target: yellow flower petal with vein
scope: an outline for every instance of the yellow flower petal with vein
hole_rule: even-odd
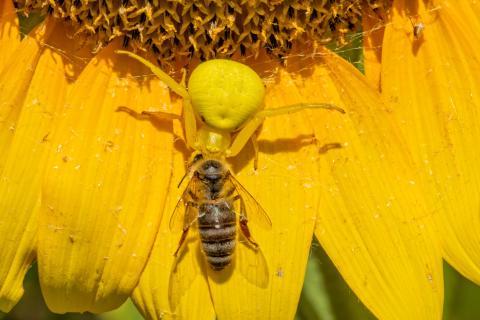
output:
[[[477,3],[466,1],[438,1],[427,7],[420,0],[417,12],[411,3],[403,1],[395,2],[392,24],[387,27],[383,52],[382,89],[385,97],[394,107],[408,143],[431,184],[431,206],[435,211],[446,259],[461,272],[475,282],[480,283],[480,164],[480,153],[478,147],[480,140],[480,111],[480,65],[478,53],[480,49],[480,36],[474,30],[480,29],[480,18]],[[412,37],[412,27],[406,12],[416,15],[425,26],[422,36],[416,40]]]
[[[0,264],[0,310],[8,311],[20,298],[23,293],[23,278],[33,258],[37,227],[36,208],[39,202],[40,186],[44,163],[45,146],[42,139],[49,129],[56,106],[63,103],[63,92],[66,86],[60,55],[43,46],[43,42],[54,42],[55,29],[61,29],[61,35],[65,30],[50,24],[39,27],[34,36],[26,38],[7,62],[7,66],[0,75],[0,112],[1,116],[0,129],[0,146],[2,151],[0,158],[0,225],[0,250],[2,257]],[[45,89],[45,80],[48,76],[51,87]]]
[[[139,111],[157,104],[168,109],[170,101],[167,90],[158,80],[136,76],[145,73],[144,67],[128,58],[114,54],[113,49],[120,47],[115,43],[103,50],[83,70],[66,99],[64,111],[60,114],[49,140],[52,153],[48,163],[42,198],[39,232],[38,259],[41,287],[47,304],[53,312],[102,312],[116,308],[131,294],[147,261],[160,221],[167,186],[170,180],[172,139],[171,128],[165,124],[153,125],[147,121],[137,121],[128,112],[117,112],[118,107],[125,106]]]
[[[10,59],[8,59],[5,67],[0,72],[0,91],[1,95],[0,106],[0,146],[2,146],[2,150],[7,150],[10,146],[18,119],[25,96],[40,56],[43,41],[49,37],[53,28],[48,28],[43,24],[37,28],[32,37],[27,37],[18,47]],[[7,152],[0,152],[0,169],[3,167],[6,160]]]
[[[422,191],[423,182],[417,175],[405,144],[399,136],[399,131],[389,110],[382,105],[378,93],[370,88],[364,77],[348,63],[337,57],[328,54],[325,58],[326,65],[317,65],[309,82],[305,83],[304,96],[314,97],[316,92],[324,92],[326,99],[336,101],[347,109],[348,116],[339,116],[324,122],[317,116],[316,136],[319,141],[342,143],[342,148],[329,151],[320,158],[322,191],[318,221],[315,234],[347,282],[369,309],[380,319],[437,319],[441,317],[443,298],[443,285],[441,256],[432,220],[432,211],[426,205]]]
[[[15,50],[17,46],[20,42],[20,38],[19,25],[17,14],[12,1],[8,0],[2,0],[0,3],[0,50],[2,58],[0,60],[0,71],[5,66],[10,56]]]

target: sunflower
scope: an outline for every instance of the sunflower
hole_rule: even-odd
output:
[[[478,34],[480,6],[474,1],[395,1],[387,11],[388,1],[366,1],[361,9],[356,1],[342,1],[326,10],[300,2],[293,7],[272,2],[245,2],[245,6],[256,9],[243,16],[245,29],[238,29],[234,15],[243,12],[237,2],[228,2],[227,10],[203,30],[210,12],[197,3],[185,5],[181,11],[174,0],[157,12],[149,3],[137,7],[137,1],[125,1],[118,7],[89,6],[88,1],[19,1],[25,10],[44,7],[55,13],[21,41],[14,7],[10,1],[0,2],[0,147],[0,310],[8,312],[23,295],[22,280],[33,260],[37,261],[42,292],[49,308],[55,312],[104,312],[119,307],[130,295],[145,318],[228,319],[293,319],[299,297],[312,238],[316,237],[356,295],[380,319],[441,319],[443,294],[442,258],[474,282],[480,283],[479,228],[480,179],[478,142],[479,130]],[[347,110],[346,115],[311,110],[265,120],[260,132],[258,166],[255,171],[253,146],[249,146],[230,162],[235,174],[271,216],[272,230],[251,227],[268,265],[268,283],[264,286],[252,284],[235,269],[227,274],[210,271],[195,254],[186,255],[182,262],[185,286],[179,295],[169,297],[169,288],[179,234],[170,232],[169,220],[182,191],[178,189],[190,151],[183,145],[183,129],[179,121],[141,121],[118,109],[126,106],[134,112],[163,111],[181,116],[182,101],[140,63],[114,52],[126,45],[145,51],[145,56],[175,71],[185,65],[185,55],[207,60],[218,55],[231,56],[252,67],[266,82],[265,108],[305,102],[328,102]],[[364,26],[365,76],[343,59],[318,45],[333,35],[338,39],[361,22]],[[194,252],[198,239],[188,240],[189,250]],[[95,55],[88,48],[91,41],[97,45]],[[53,16],[69,19],[68,25]]]

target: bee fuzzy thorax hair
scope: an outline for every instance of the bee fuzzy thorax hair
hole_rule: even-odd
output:
[[[122,37],[125,44],[137,49],[153,51],[164,64],[178,57],[192,56],[208,60],[213,58],[230,57],[235,54],[255,55],[264,50],[273,55],[280,56],[287,54],[295,42],[316,42],[324,44],[332,40],[343,41],[346,33],[361,30],[362,7],[369,7],[379,16],[386,12],[391,5],[392,0],[346,0],[324,1],[301,0],[297,1],[262,1],[258,0],[240,1],[202,0],[193,2],[182,0],[159,1],[107,0],[103,1],[51,0],[16,0],[16,5],[27,14],[33,10],[41,10],[45,13],[51,13],[70,22],[77,29],[76,34],[85,34],[99,49],[115,38]]]
[[[217,169],[222,171],[223,173],[230,172],[230,166],[225,162],[225,158],[220,156],[210,155],[205,154],[200,152],[194,152],[190,158],[188,167],[190,168],[188,170],[192,176],[196,172],[205,173],[209,167],[214,167]]]
[[[208,177],[210,179],[217,179],[224,176],[227,171],[228,173],[228,171],[225,167],[221,161],[214,159],[206,159],[201,162],[197,167],[197,172],[201,175]]]

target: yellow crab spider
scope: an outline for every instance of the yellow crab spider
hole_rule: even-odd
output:
[[[220,59],[209,60],[198,65],[192,72],[188,82],[188,90],[183,83],[178,83],[158,67],[141,57],[128,51],[118,50],[117,53],[127,55],[137,60],[146,66],[173,91],[183,98],[183,117],[186,142],[189,147],[205,155],[216,157],[235,157],[251,138],[257,154],[258,149],[255,132],[266,118],[296,112],[305,109],[320,108],[338,111],[344,114],[344,110],[331,104],[324,103],[308,104],[302,103],[271,109],[263,110],[265,91],[264,85],[258,74],[248,66],[232,60]],[[172,119],[172,115],[162,112],[144,112],[144,115],[168,119]],[[202,124],[197,131],[197,121]],[[236,134],[232,142],[232,133]]]

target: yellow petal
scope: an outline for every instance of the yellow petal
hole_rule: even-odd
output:
[[[1,55],[0,62],[0,69],[1,71],[6,64],[8,59],[15,50],[20,41],[19,24],[17,14],[12,1],[8,0],[0,1],[0,51]]]
[[[312,75],[306,79],[302,96],[319,99],[323,91],[324,100],[331,100],[348,110],[348,116],[339,116],[326,120],[314,115],[311,120],[316,122],[316,137],[322,143],[342,143],[342,148],[331,150],[320,157],[321,182],[322,186],[319,215],[315,234],[346,281],[367,307],[380,319],[438,319],[442,316],[443,286],[441,256],[431,216],[433,211],[428,208],[422,194],[423,183],[414,170],[407,147],[400,137],[399,132],[389,109],[384,107],[377,92],[372,90],[365,77],[348,63],[332,55],[326,55],[323,61],[304,61],[305,66],[312,65]]]
[[[2,150],[7,150],[11,144],[14,130],[21,110],[21,106],[26,96],[27,90],[33,75],[40,56],[43,41],[49,37],[53,29],[46,27],[46,24],[42,24],[33,33],[32,37],[27,37],[17,48],[17,49],[6,63],[5,67],[0,72],[0,93],[2,98],[0,101],[0,146],[2,146]],[[6,152],[0,152],[0,170],[4,165],[7,154]]]
[[[364,59],[364,64],[365,74],[367,78],[374,87],[380,89],[380,81],[382,54],[382,44],[385,27],[384,20],[375,12],[369,7],[365,7],[362,16],[362,26],[364,31],[363,35]]]
[[[478,148],[480,140],[480,112],[480,92],[479,63],[480,37],[474,30],[480,29],[478,5],[466,0],[464,1],[438,1],[425,8],[424,1],[419,1],[417,12],[409,2],[399,1],[395,2],[392,23],[387,26],[383,52],[382,89],[386,100],[390,101],[402,126],[402,130],[419,166],[431,183],[431,209],[435,210],[445,256],[448,262],[473,281],[480,283],[480,152]],[[414,39],[408,12],[425,25],[425,29],[419,39]]]
[[[60,54],[43,45],[44,42],[57,44],[59,49],[66,53],[69,47],[61,46],[57,35],[63,35],[62,40],[66,39],[64,28],[49,24],[40,27],[33,36],[26,38],[7,62],[7,66],[0,75],[1,100],[0,111],[3,118],[0,124],[1,147],[0,166],[0,245],[2,256],[0,263],[0,310],[7,311],[13,307],[23,294],[23,278],[33,258],[37,227],[36,209],[39,203],[40,184],[44,166],[44,156],[47,148],[44,138],[50,127],[53,115],[57,107],[63,105],[63,92],[67,82],[64,75],[64,67]],[[45,81],[48,77],[50,86],[45,87]]]
[[[155,78],[137,77],[145,72],[142,66],[128,58],[113,53],[119,43],[114,43],[97,55],[85,68],[68,94],[64,110],[59,116],[49,140],[52,152],[48,161],[40,213],[38,260],[41,287],[47,304],[51,310],[58,313],[91,311],[102,312],[116,308],[130,295],[138,281],[147,260],[159,226],[167,186],[170,179],[172,146],[173,142],[170,125],[163,123],[154,125],[148,121],[139,121],[126,112],[117,112],[118,107],[125,106],[138,111],[155,106],[168,109],[170,102],[167,89]]]

